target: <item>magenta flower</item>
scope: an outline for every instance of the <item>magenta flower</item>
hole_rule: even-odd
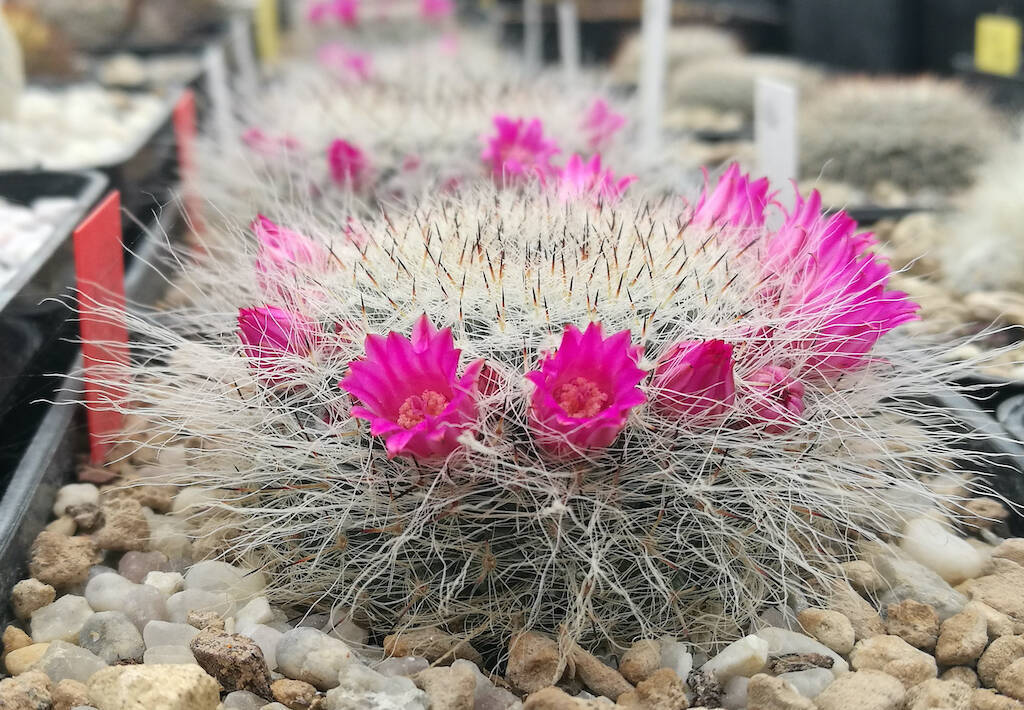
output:
[[[258,240],[258,252],[256,264],[257,270],[264,274],[276,271],[286,271],[299,266],[324,264],[326,257],[324,249],[300,233],[284,228],[262,215],[258,215],[250,226]]]
[[[528,121],[521,118],[515,120],[500,115],[492,119],[497,133],[486,139],[488,144],[482,153],[482,159],[489,164],[494,178],[497,182],[534,177],[542,178],[552,175],[555,169],[550,163],[550,158],[560,151],[555,143],[544,139],[541,120],[535,118]]]
[[[354,145],[342,139],[335,139],[328,148],[328,161],[332,178],[339,185],[357,190],[363,188],[369,169],[369,164],[364,152]]]
[[[264,380],[271,384],[280,384],[295,372],[293,363],[288,362],[309,355],[321,338],[315,325],[296,313],[272,306],[238,309],[238,334],[251,366],[256,369]]]
[[[596,154],[586,163],[579,155],[575,154],[570,157],[566,166],[557,173],[558,196],[561,201],[566,202],[587,197],[595,202],[608,202],[613,203],[619,200],[624,192],[636,179],[632,174],[616,180],[613,171],[609,169],[602,169],[600,155]]]
[[[720,340],[685,341],[674,344],[656,366],[651,385],[654,396],[653,405],[659,410],[674,417],[705,420],[723,416],[732,408],[735,400],[735,387],[733,369],[733,346]]]
[[[365,336],[365,359],[350,363],[349,373],[340,383],[341,388],[359,400],[360,404],[352,408],[352,416],[371,422],[371,435],[384,437],[388,457],[409,456],[424,460],[443,459],[459,448],[459,435],[471,429],[477,418],[477,379],[484,360],[479,360],[466,367],[460,378],[457,371],[461,350],[455,349],[450,329],[438,331],[424,314],[415,324],[411,339],[392,332],[385,337],[372,334]]]
[[[368,81],[372,75],[372,57],[367,53],[350,51],[340,44],[333,43],[322,46],[317,52],[317,59],[320,64],[338,78],[350,82],[357,82]]]
[[[769,193],[770,184],[767,178],[752,181],[749,175],[741,173],[738,164],[733,163],[720,178],[715,188],[710,193],[705,172],[705,187],[694,208],[693,223],[705,227],[723,223],[739,228],[764,226],[766,208],[771,202],[773,195]]]
[[[793,378],[788,369],[776,366],[767,366],[757,371],[745,382],[754,416],[754,423],[763,425],[765,433],[775,435],[784,433],[798,423],[805,407],[803,399],[805,388],[803,384]]]
[[[454,13],[454,3],[450,0],[420,0],[420,13],[423,18],[429,21],[435,21],[449,17]]]
[[[307,20],[312,24],[319,25],[325,22],[332,12],[331,2],[314,2],[308,6],[307,13]]]
[[[899,326],[916,318],[917,305],[905,293],[885,290],[892,270],[868,248],[874,244],[873,234],[856,232],[857,224],[843,212],[826,217],[820,213],[820,197],[815,191],[807,200],[797,197],[796,205],[781,228],[769,238],[765,267],[767,273],[777,279],[772,292],[787,319],[786,330],[800,334],[797,345],[808,354],[806,365],[825,376],[858,367],[881,336]]]
[[[630,410],[647,400],[638,386],[645,374],[637,365],[643,349],[631,344],[629,331],[625,330],[604,339],[600,323],[591,323],[582,334],[573,324],[566,327],[557,351],[544,357],[538,370],[527,373],[525,377],[534,385],[530,409],[531,423],[540,446],[557,455],[568,455],[575,451],[600,449],[609,446],[624,428]]]
[[[624,127],[626,123],[625,115],[613,111],[605,100],[597,98],[587,111],[582,120],[581,128],[587,136],[588,143],[591,149],[596,151],[606,147],[616,133]]]

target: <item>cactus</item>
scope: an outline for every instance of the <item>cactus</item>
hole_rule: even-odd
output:
[[[693,25],[670,28],[666,42],[667,72],[670,77],[689,63],[713,57],[726,57],[739,54],[741,50],[740,44],[734,35],[725,30],[712,26]],[[634,33],[626,38],[619,49],[611,65],[611,77],[614,84],[621,85],[635,85],[639,79],[643,58],[643,39],[641,33]]]
[[[847,182],[868,189],[881,181],[891,181],[901,188],[911,190],[937,189],[949,192],[963,191],[971,184],[975,171],[1003,134],[1002,122],[985,103],[957,83],[923,78],[908,80],[883,80],[855,79],[831,83],[812,96],[804,106],[800,118],[800,154],[801,176],[806,179],[816,176]]]
[[[930,486],[949,475],[954,413],[923,403],[956,374],[956,366],[938,364],[934,349],[885,332],[912,316],[913,304],[885,289],[889,270],[865,251],[870,242],[845,216],[822,217],[815,196],[801,201],[781,228],[765,227],[770,202],[767,181],[751,181],[732,169],[697,201],[560,202],[531,184],[503,191],[485,182],[455,195],[431,195],[408,209],[387,209],[354,225],[337,203],[279,205],[279,223],[261,222],[258,244],[240,223],[184,273],[195,301],[187,309],[131,319],[141,363],[129,372],[110,370],[117,383],[130,374],[127,411],[146,420],[153,439],[181,441],[186,453],[161,471],[169,482],[201,488],[208,506],[193,519],[207,547],[258,566],[270,575],[273,601],[302,609],[317,605],[356,608],[376,633],[437,624],[498,647],[520,628],[542,629],[590,645],[669,633],[706,646],[737,636],[764,608],[797,596],[820,600],[836,561],[850,558],[854,544],[899,530],[903,517],[951,500]],[[828,243],[828,259],[804,255]]]

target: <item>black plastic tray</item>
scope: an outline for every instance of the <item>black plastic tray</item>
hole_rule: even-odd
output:
[[[71,197],[78,203],[11,279],[0,286],[0,422],[20,400],[30,395],[39,375],[47,368],[66,367],[71,351],[59,341],[67,330],[68,315],[65,306],[50,300],[68,293],[74,285],[74,266],[71,233],[102,195],[107,184],[106,176],[94,171],[79,172],[0,172],[0,198],[26,206],[39,197]]]

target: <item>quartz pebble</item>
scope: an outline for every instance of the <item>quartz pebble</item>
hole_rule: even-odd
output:
[[[209,591],[198,589],[186,589],[183,591],[175,594],[167,599],[166,604],[168,619],[177,623],[186,623],[190,612],[203,611],[211,611],[222,617],[231,615],[235,606],[232,597],[226,593]]]
[[[168,646],[156,646],[148,647],[144,653],[143,658],[143,663],[151,665],[167,665],[198,664],[192,652],[187,646],[170,645]]]
[[[670,638],[662,638],[660,642],[661,654],[660,667],[672,669],[681,679],[687,679],[695,664],[694,657],[685,644]]]
[[[197,590],[226,594],[236,602],[244,602],[262,593],[266,586],[265,577],[261,572],[241,569],[220,561],[209,560],[196,563],[186,573],[184,579],[184,587],[186,591]]]
[[[267,666],[272,670],[276,670],[278,666],[276,655],[276,647],[284,633],[266,625],[259,624],[249,628],[243,635],[251,639],[262,651]]]
[[[706,662],[701,668],[703,672],[712,674],[721,682],[735,676],[749,677],[761,671],[767,662],[769,650],[769,642],[758,636],[752,635],[740,639],[727,646],[715,656]]]
[[[290,678],[306,681],[321,690],[326,690],[337,686],[339,673],[348,664],[356,662],[349,647],[341,641],[312,628],[297,628],[283,634],[277,645],[276,658],[280,671]]]
[[[395,676],[384,676],[357,662],[349,662],[342,666],[334,687],[326,693],[327,710],[364,710],[369,707],[379,710],[427,710],[430,706],[428,696],[416,687],[411,679]],[[343,643],[332,638],[337,643]]]
[[[430,664],[425,658],[413,656],[407,656],[403,657],[394,657],[386,658],[375,666],[374,670],[384,675],[391,676],[411,676],[427,668]]]
[[[176,623],[157,620],[153,620],[146,624],[143,630],[143,639],[147,649],[158,646],[175,646],[188,647],[195,636],[199,634],[199,630],[187,624]]]
[[[935,572],[948,583],[954,585],[977,576],[981,573],[985,560],[966,540],[958,537],[937,521],[922,517],[908,521],[904,529],[900,548],[912,558]]]
[[[180,573],[176,572],[150,571],[143,580],[143,584],[154,587],[160,591],[166,599],[183,589],[184,579]]]
[[[830,669],[820,668],[813,668],[804,670],[779,674],[777,677],[789,683],[804,697],[813,698],[832,683],[835,677]]]
[[[489,678],[482,673],[477,665],[469,661],[459,659],[452,663],[453,668],[464,668],[472,672],[475,682],[473,710],[518,710],[521,704],[517,697],[504,688],[495,687]]]
[[[722,684],[721,700],[717,703],[727,710],[743,710],[747,704],[747,696],[749,683],[750,679],[745,676],[737,676],[731,677]]]
[[[168,604],[158,589],[147,585],[134,583],[117,574],[105,573],[97,576],[90,580],[86,587],[86,597],[95,611],[121,611],[141,630],[151,620],[165,620],[168,615]]]
[[[149,552],[129,551],[123,555],[118,565],[118,572],[124,577],[137,584],[143,583],[147,576],[153,572],[166,572],[168,568],[168,559],[162,552],[156,551]]]
[[[878,599],[882,607],[908,599],[932,606],[941,621],[961,611],[968,600],[963,594],[955,590],[937,573],[898,550],[884,545],[878,545],[867,548],[866,552],[870,562],[882,577],[886,585],[885,590]],[[970,584],[978,581],[973,579]]]
[[[65,595],[52,603],[37,610],[32,616],[30,626],[32,639],[37,643],[57,640],[76,641],[79,633],[86,621],[94,612],[85,598],[73,595]]]
[[[249,691],[242,690],[228,693],[223,700],[223,710],[260,710],[268,704],[265,699]]]
[[[131,620],[124,613],[113,611],[95,613],[85,622],[78,636],[79,646],[94,653],[109,664],[125,661],[142,662],[145,646],[142,636]]]
[[[235,614],[236,632],[245,634],[248,629],[254,626],[265,624],[273,620],[274,616],[270,605],[265,597],[256,597],[240,608]]]
[[[98,505],[100,496],[99,488],[90,483],[67,484],[58,490],[52,510],[54,517],[61,517],[66,513],[68,507],[86,504]]]
[[[104,660],[93,653],[83,648],[60,640],[56,640],[50,643],[46,651],[38,661],[33,665],[32,669],[42,671],[54,682],[69,679],[85,682],[96,672],[108,666]]]
[[[11,604],[16,617],[23,620],[30,618],[35,611],[53,602],[56,597],[56,591],[51,585],[45,584],[34,578],[29,578],[20,581],[14,585],[11,594]]]

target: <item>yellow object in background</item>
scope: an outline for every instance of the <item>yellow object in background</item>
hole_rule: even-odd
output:
[[[258,0],[254,10],[255,14],[254,22],[256,31],[256,39],[259,56],[264,64],[274,64],[280,56],[281,47],[280,40],[280,29],[277,0]]]
[[[1021,40],[1022,34],[1021,23],[1017,18],[992,14],[979,15],[976,21],[974,63],[976,71],[1006,76],[1015,76],[1019,73],[1021,57]]]

